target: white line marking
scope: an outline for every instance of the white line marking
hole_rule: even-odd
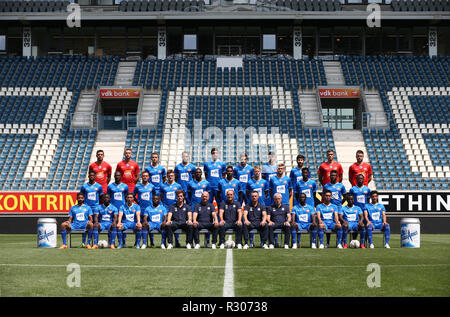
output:
[[[129,268],[134,269],[157,268],[166,269],[177,269],[181,268],[192,269],[198,268],[203,269],[207,268],[212,269],[226,269],[225,274],[226,278],[228,273],[234,281],[233,270],[238,269],[249,269],[253,270],[258,269],[271,269],[282,268],[289,269],[330,268],[366,268],[367,265],[309,265],[287,266],[232,266],[232,254],[230,257],[231,264],[228,266],[228,253],[231,249],[227,250],[227,265],[223,266],[198,266],[194,265],[190,266],[182,266],[144,265],[142,266],[138,265],[134,266],[114,265],[86,265],[80,264],[81,268],[113,268],[125,269]],[[66,268],[67,264],[31,264],[9,263],[0,263],[0,267],[5,267],[9,266],[14,267],[61,267]],[[383,267],[449,267],[450,263],[446,263],[444,264],[379,264]]]
[[[233,262],[233,258],[232,249],[227,249],[226,258],[225,275],[224,280],[223,293],[223,297],[233,297],[235,296],[234,289],[234,283]]]

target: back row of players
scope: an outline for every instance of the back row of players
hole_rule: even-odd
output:
[[[167,248],[172,248],[173,232],[177,229],[184,229],[187,234],[187,247],[200,248],[198,236],[201,229],[207,229],[213,234],[212,247],[215,248],[218,232],[220,236],[219,246],[223,248],[226,229],[235,229],[238,248],[242,248],[242,233],[245,241],[244,248],[248,248],[249,230],[256,229],[260,232],[262,245],[267,249],[278,243],[274,229],[282,229],[285,234],[284,248],[289,248],[291,235],[293,248],[297,248],[300,242],[300,235],[297,230],[307,230],[313,233],[312,248],[316,247],[316,237],[318,232],[320,241],[319,248],[324,248],[323,237],[326,229],[337,232],[338,248],[347,248],[347,231],[359,231],[363,249],[366,231],[372,249],[372,232],[375,228],[385,231],[386,242],[385,247],[389,247],[389,230],[383,205],[378,203],[378,194],[367,187],[373,176],[370,165],[363,162],[364,154],[361,150],[356,153],[357,162],[350,167],[349,178],[353,186],[348,193],[341,182],[343,174],[342,166],[334,160],[334,150],[327,150],[327,160],[319,168],[318,177],[323,187],[322,203],[316,197],[317,183],[310,179],[310,170],[304,166],[305,158],[301,155],[297,155],[297,166],[291,170],[289,177],[285,175],[285,164],[276,164],[274,153],[269,153],[269,162],[261,168],[247,164],[248,158],[246,154],[241,155],[239,165],[233,168],[218,160],[220,154],[216,148],[211,151],[212,161],[204,164],[203,171],[189,162],[189,153],[183,152],[181,163],[173,170],[166,171],[159,163],[159,154],[153,153],[151,157],[151,166],[141,173],[141,183],[138,182],[140,171],[137,163],[131,160],[132,149],[125,149],[125,159],[118,164],[114,176],[114,182],[110,184],[111,168],[103,159],[105,153],[101,150],[97,151],[97,161],[89,166],[89,182],[83,185],[77,197],[78,203],[71,209],[68,221],[62,224],[63,249],[67,247],[66,240],[67,229],[87,229],[88,243],[84,232],[82,245],[90,248],[91,235],[96,249],[100,230],[109,230],[109,244],[113,249],[117,233],[120,247],[125,243],[126,229],[133,229],[136,233],[136,247],[146,248],[148,231],[157,230],[163,234],[161,247],[165,248],[166,236],[168,241]],[[175,234],[175,245],[179,247],[179,236]],[[217,202],[219,213],[213,204],[213,199]],[[250,246],[254,236],[250,233]],[[293,208],[288,207],[293,199]],[[150,235],[152,245],[154,236]],[[140,247],[141,237],[144,243]],[[206,179],[202,179],[204,171]]]

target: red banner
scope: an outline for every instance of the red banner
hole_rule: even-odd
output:
[[[359,98],[360,96],[360,90],[356,88],[319,88],[319,94],[320,98]]]
[[[141,93],[141,89],[100,89],[100,98],[139,98]]]
[[[54,193],[39,192],[31,193],[12,193],[0,193],[0,214],[5,213],[47,213],[68,213],[71,207],[76,204],[76,192]]]

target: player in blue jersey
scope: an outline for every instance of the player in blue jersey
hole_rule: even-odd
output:
[[[284,163],[279,163],[277,170],[277,175],[271,178],[269,184],[269,188],[271,200],[271,203],[273,203],[273,196],[277,193],[281,194],[282,198],[282,204],[290,206],[290,198],[292,197],[293,193],[291,181],[289,177],[285,176],[285,172],[286,168]]]
[[[339,220],[338,213],[339,215],[339,210],[337,206],[333,204],[331,204],[332,194],[329,190],[325,190],[323,196],[324,202],[316,207],[316,213],[318,222],[319,230],[318,229],[320,242],[319,250],[324,248],[323,242],[324,232],[326,230],[331,230],[337,233],[338,248],[342,249],[341,241],[342,239],[342,226]],[[327,235],[327,248],[329,245],[329,240]]]
[[[345,186],[341,183],[337,182],[338,174],[336,170],[332,170],[330,173],[330,182],[324,185],[323,188],[324,190],[328,190],[332,192],[332,198],[331,203],[337,206],[341,209],[346,196],[346,191]]]
[[[121,182],[122,174],[118,171],[114,172],[114,177],[115,181],[113,183],[109,184],[107,190],[107,194],[110,195],[111,200],[111,204],[113,205],[119,210],[122,205],[125,205],[125,198],[129,191],[128,185],[125,185],[127,184]]]
[[[77,195],[77,204],[72,207],[68,215],[68,220],[61,224],[61,234],[63,243],[59,249],[64,249],[68,248],[67,243],[67,231],[85,229],[88,233],[88,240],[86,245],[86,235],[85,231],[82,235],[82,247],[91,248],[90,243],[92,236],[93,228],[92,209],[88,205],[84,204],[85,198],[84,194],[80,192]]]
[[[302,178],[299,179],[294,185],[294,190],[296,198],[296,201],[299,201],[299,195],[303,192],[306,196],[306,204],[313,206],[317,205],[316,204],[316,203],[320,203],[316,197],[317,185],[315,181],[311,179],[309,179],[310,172],[308,168],[305,166],[302,170]]]
[[[211,189],[215,200],[218,205],[220,201],[217,195],[218,191],[219,181],[224,178],[226,170],[226,164],[223,162],[218,160],[219,158],[219,152],[215,147],[211,151],[212,162],[206,162],[203,169],[206,179],[210,184]]]
[[[247,164],[248,160],[248,155],[245,153],[240,155],[240,164],[234,168],[234,177],[240,182],[240,186],[239,191],[240,191],[239,198],[239,202],[241,203],[245,201],[246,203],[248,202],[246,193],[247,187],[248,182],[249,182],[253,175],[253,167]]]
[[[94,227],[93,231],[94,243],[93,248],[98,248],[98,242],[99,232],[106,230],[108,231],[108,243],[111,249],[115,249],[116,227],[117,220],[118,214],[118,210],[115,206],[111,204],[111,198],[109,194],[103,194],[103,203],[99,207],[94,213]]]
[[[357,178],[357,185],[353,186],[349,191],[349,195],[350,194],[354,196],[354,204],[364,210],[366,205],[369,201],[370,195],[370,190],[367,186],[363,185],[364,181],[364,175],[362,174],[358,174],[356,180]]]
[[[386,211],[384,205],[378,203],[378,192],[374,190],[371,194],[370,203],[366,204],[364,214],[367,230],[367,235],[370,248],[374,248],[372,237],[372,230],[380,230],[384,231],[385,239],[385,248],[390,248],[389,244],[390,232],[390,227],[386,220]]]
[[[262,174],[262,178],[269,182],[272,177],[276,176],[278,166],[275,153],[273,152],[269,152],[268,155],[268,159],[269,157],[268,163],[263,165],[261,170]]]
[[[96,174],[94,171],[90,171],[88,175],[88,182],[83,185],[80,190],[80,192],[84,194],[85,200],[85,204],[89,206],[92,210],[94,212],[99,206],[100,198],[103,194],[103,187],[99,184],[95,182]]]
[[[306,230],[312,234],[312,241],[311,248],[316,249],[317,225],[315,214],[315,209],[313,205],[309,205],[306,203],[307,197],[305,193],[301,193],[298,197],[299,203],[293,207],[291,211],[292,217],[292,227],[294,228],[293,235],[297,235],[296,240],[292,239],[293,243],[292,248],[295,249],[301,245],[301,233],[296,234],[298,230]]]
[[[121,248],[126,245],[124,241],[122,245],[122,231],[129,230],[134,230],[136,237],[136,248],[140,248],[140,244],[142,233],[141,214],[141,210],[139,206],[134,201],[134,197],[133,193],[129,193],[126,197],[126,205],[120,208],[118,216],[117,229],[119,244],[118,248]]]
[[[296,156],[297,166],[293,168],[290,172],[289,176],[291,180],[292,186],[294,190],[297,183],[299,181],[304,178],[303,177],[302,170],[304,168],[305,158],[303,155],[300,154]],[[295,195],[294,198],[293,204],[295,205],[298,203],[298,199]],[[308,174],[307,178],[310,178],[309,168],[308,170]]]
[[[137,183],[134,189],[133,193],[138,204],[142,212],[148,207],[152,204],[152,197],[156,192],[154,185],[150,181],[150,173],[147,171],[143,171],[141,174],[142,183]],[[153,234],[150,234],[150,243],[152,247],[154,245],[153,238]],[[126,238],[126,232],[123,235],[124,241]]]
[[[226,191],[229,189],[233,189],[235,192],[235,196],[234,200],[239,200],[239,198],[242,194],[243,193],[239,191],[240,187],[240,182],[232,176],[235,174],[232,166],[228,166],[226,169],[226,176],[225,178],[220,180],[217,191],[218,203],[219,205],[221,201],[226,201]]]
[[[176,166],[174,170],[176,178],[175,181],[179,184],[180,184],[183,190],[186,194],[187,197],[189,182],[192,181],[196,167],[191,163],[189,163],[189,153],[185,150],[182,154],[182,162],[177,165]]]
[[[365,237],[364,214],[362,209],[354,205],[354,199],[353,195],[347,194],[347,206],[343,206],[341,210],[341,214],[339,215],[342,225],[343,229],[344,245],[345,250],[348,246],[347,242],[348,232],[350,231],[354,231],[358,230],[360,235],[360,247],[365,248],[364,241],[365,243]]]
[[[151,165],[144,170],[149,173],[150,177],[150,181],[151,183],[154,187],[154,191],[159,194],[159,191],[162,184],[166,182],[167,178],[166,177],[166,169],[162,166],[159,163],[159,154],[157,153],[152,153],[151,156]]]
[[[259,202],[263,205],[269,205],[268,200],[269,202],[269,182],[262,178],[261,175],[261,167],[257,166],[256,165],[253,169],[253,174],[254,174],[253,178],[251,178],[247,184],[246,189],[246,194],[248,203],[250,200],[250,195],[253,190],[257,191],[260,197],[259,198]]]
[[[193,179],[188,185],[187,198],[188,196],[188,203],[192,206],[196,207],[194,206],[201,202],[201,196],[204,191],[206,191],[210,193],[210,202],[212,202],[213,197],[212,190],[210,184],[207,180],[202,180],[202,176],[203,172],[200,168],[196,168]]]
[[[145,249],[147,246],[147,236],[149,231],[155,230],[161,232],[161,249],[166,249],[165,242],[166,241],[165,234],[165,226],[167,219],[167,211],[166,207],[160,204],[160,195],[154,194],[152,198],[152,205],[147,207],[143,213],[143,220],[142,225],[143,227],[142,231],[143,241],[141,249]]]
[[[176,193],[180,188],[184,191],[179,183],[175,182],[175,174],[173,170],[168,170],[167,173],[167,182],[161,185],[160,190],[160,194],[163,205],[167,208],[176,203]]]

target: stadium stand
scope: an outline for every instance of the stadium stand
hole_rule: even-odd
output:
[[[0,82],[2,87],[0,91],[0,123],[2,135],[0,142],[2,146],[0,165],[0,190],[73,190],[79,188],[84,181],[97,131],[92,129],[70,130],[70,116],[74,111],[82,89],[96,88],[100,85],[112,85],[117,71],[118,58],[106,57],[48,56],[50,57],[0,57]]]
[[[374,176],[377,180],[377,188],[392,190],[448,190],[448,180],[450,176],[446,159],[448,152],[449,117],[444,109],[448,109],[449,79],[449,57],[442,57],[366,56],[347,56],[340,58],[346,84],[378,89],[386,113],[389,119],[389,129],[362,129],[370,160],[373,164]],[[431,145],[431,140],[437,141]]]

